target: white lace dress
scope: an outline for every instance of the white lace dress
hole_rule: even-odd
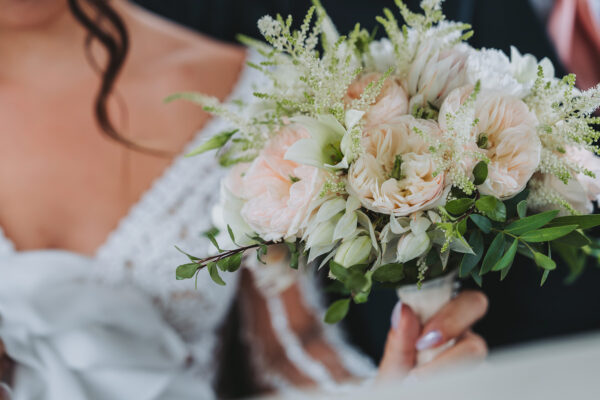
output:
[[[174,244],[202,255],[207,251],[207,244],[199,235],[211,226],[210,211],[217,199],[219,183],[222,173],[213,157],[209,155],[192,159],[177,158],[164,174],[131,210],[92,258],[59,250],[18,252],[4,234],[0,236],[0,338],[16,365],[13,381],[13,398],[30,400],[103,399],[111,400],[208,399],[215,397],[213,386],[218,364],[216,350],[219,343],[218,333],[239,290],[240,274],[224,274],[226,287],[215,285],[204,272],[199,275],[197,291],[192,281],[175,281],[174,267],[186,261],[174,248]],[[322,362],[304,349],[303,344],[290,326],[283,303],[275,290],[264,294],[272,328],[288,362],[311,380],[330,389],[340,386]],[[322,327],[323,340],[334,348],[347,371],[359,377],[369,376],[373,371],[370,363],[344,343],[335,327]],[[261,76],[246,66],[229,100],[249,101]],[[311,279],[301,279],[299,286],[309,308],[315,312],[315,320],[322,320],[322,314]],[[257,375],[279,390],[292,387],[284,373],[268,368],[261,368]],[[214,119],[209,122],[190,144],[188,150],[197,145],[204,138],[227,128],[225,121]],[[258,56],[250,51],[249,58]]]

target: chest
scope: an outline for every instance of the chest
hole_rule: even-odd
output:
[[[93,113],[95,87],[91,82],[59,91],[41,91],[30,89],[5,87],[0,92],[0,204],[0,224],[19,249],[50,248],[56,247],[92,253],[128,211],[171,162],[171,158],[151,156],[130,150],[121,144],[107,138],[97,128]],[[111,106],[112,115],[120,126],[127,125],[128,138],[143,142],[153,138],[164,138],[168,123],[164,123],[160,118],[148,118],[160,109],[161,96],[125,87],[121,99],[128,106],[125,110],[116,97]],[[174,138],[169,142],[156,140],[155,144],[179,148],[191,137],[191,131]],[[128,124],[122,123],[127,116]]]

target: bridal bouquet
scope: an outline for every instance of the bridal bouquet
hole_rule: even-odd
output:
[[[216,149],[221,166],[232,168],[222,183],[222,203],[216,218],[231,242],[224,251],[216,240],[216,231],[207,233],[217,250],[214,255],[202,258],[189,255],[190,263],[177,267],[177,279],[188,279],[206,270],[217,284],[224,284],[219,273],[237,271],[245,251],[255,249],[260,260],[273,244],[286,244],[292,269],[304,260],[318,268],[325,268],[345,297],[331,305],[324,320],[335,323],[344,317],[351,302],[365,302],[375,282],[398,287],[408,284],[420,285],[455,271],[480,283],[484,275],[495,272],[504,280],[518,252],[529,258],[540,270],[542,284],[556,267],[555,256],[562,257],[575,275],[581,271],[585,256],[598,257],[600,246],[583,232],[600,224],[600,215],[590,215],[600,194],[600,167],[599,148],[593,144],[600,136],[595,126],[600,120],[592,115],[600,103],[600,88],[578,91],[573,74],[557,80],[550,60],[539,61],[512,48],[510,57],[495,49],[474,49],[465,42],[473,34],[468,24],[445,21],[440,0],[422,0],[420,13],[413,13],[401,0],[395,0],[405,24],[400,26],[390,9],[377,19],[387,34],[380,40],[359,25],[347,35],[341,37],[318,1],[296,30],[290,18],[264,16],[257,24],[267,43],[242,38],[265,58],[260,64],[250,65],[263,73],[267,84],[257,87],[253,104],[225,104],[201,94],[183,93],[173,96],[197,102],[213,114],[231,120],[233,129],[208,139],[193,155]]]

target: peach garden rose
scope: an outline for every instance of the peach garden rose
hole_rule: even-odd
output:
[[[393,124],[381,125],[369,131],[363,138],[364,154],[353,163],[348,172],[348,190],[360,199],[363,206],[372,211],[399,216],[407,216],[417,211],[437,206],[444,193],[444,173],[434,175],[436,167],[433,159],[428,150],[428,144],[412,129],[417,126],[428,135],[436,135],[440,132],[437,124],[430,121],[418,120],[411,116],[403,116]]]
[[[252,163],[244,164],[232,169],[227,179],[226,185],[233,195],[244,200],[240,213],[245,222],[258,234],[265,240],[277,241],[285,238],[294,237],[300,232],[306,219],[310,215],[312,203],[317,197],[322,188],[326,178],[326,172],[311,166],[302,165],[284,158],[287,149],[300,139],[310,137],[309,133],[302,127],[295,125],[288,125],[275,135]]]

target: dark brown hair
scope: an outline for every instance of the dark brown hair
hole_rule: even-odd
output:
[[[110,0],[68,0],[69,7],[76,20],[87,30],[86,49],[89,58],[93,66],[97,69],[101,76],[101,84],[95,100],[94,111],[97,122],[103,133],[109,137],[123,144],[129,148],[151,154],[165,156],[166,152],[144,147],[125,137],[115,127],[108,114],[108,102],[112,95],[116,81],[124,65],[129,49],[129,36],[124,21],[110,4]],[[100,67],[89,53],[90,45],[95,40],[101,44],[107,53],[108,57],[106,65]],[[89,5],[89,11],[85,11],[82,3]],[[92,17],[87,12],[95,13]]]

